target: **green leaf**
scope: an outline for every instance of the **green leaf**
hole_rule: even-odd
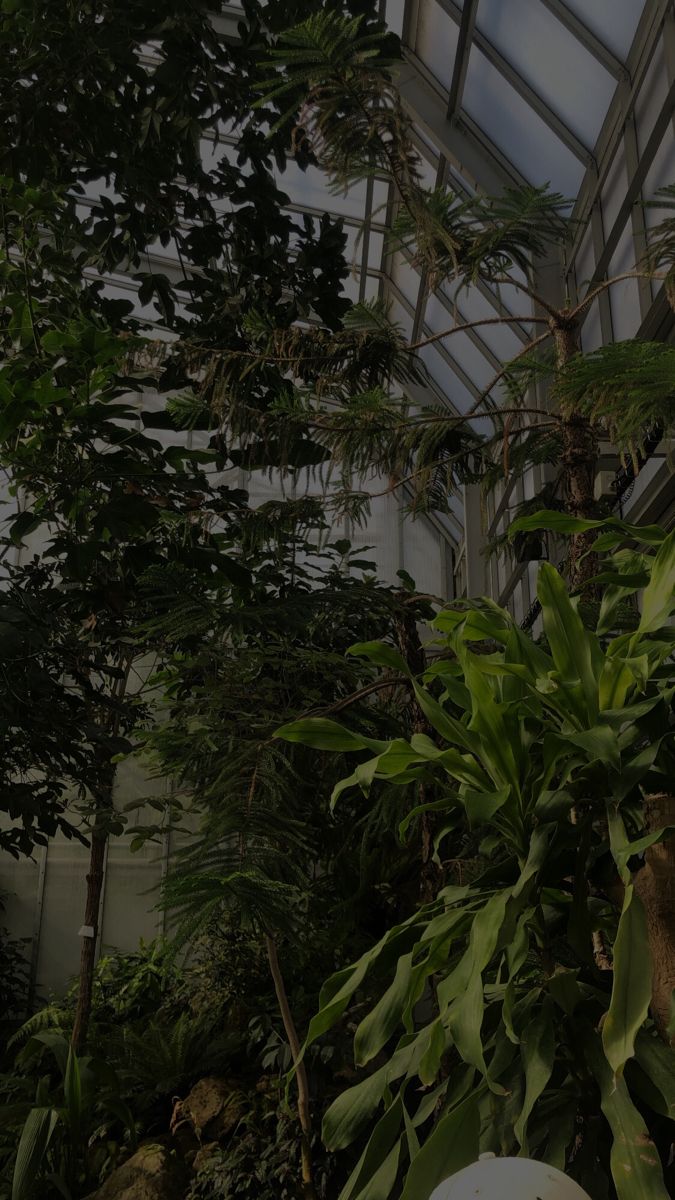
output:
[[[480,1089],[453,1110],[441,1118],[413,1160],[406,1177],[401,1200],[427,1200],[438,1184],[476,1160],[479,1152],[480,1120],[479,1102]]]
[[[435,730],[448,742],[452,745],[458,745],[473,753],[479,745],[478,739],[463,725],[448,714],[436,700],[424,689],[414,684],[415,695],[423,712]]]
[[[613,1073],[602,1051],[597,1035],[589,1030],[583,1040],[586,1060],[600,1087],[602,1110],[610,1126],[613,1138],[610,1160],[611,1171],[619,1200],[670,1200],[664,1181],[659,1155],[650,1137],[642,1116],[632,1102],[624,1078]]]
[[[647,1016],[651,999],[652,979],[652,966],[644,908],[631,883],[626,888],[623,908],[614,945],[614,964],[612,994],[609,1008],[602,1030],[602,1042],[607,1060],[616,1075],[621,1073],[627,1060],[633,1056],[636,1036]]]
[[[48,1150],[59,1116],[58,1112],[49,1106],[31,1109],[23,1127],[17,1150],[12,1183],[12,1200],[22,1200],[32,1194]]]
[[[29,510],[23,510],[12,523],[9,531],[10,537],[14,545],[21,546],[24,538],[38,528],[42,522],[42,517]]]
[[[399,958],[394,979],[375,1006],[360,1023],[354,1036],[354,1058],[357,1066],[364,1066],[380,1051],[393,1034],[400,1023],[407,1003],[409,987],[411,978],[413,953],[412,952]]]
[[[564,740],[578,746],[585,751],[591,762],[596,761],[601,762],[619,772],[621,764],[620,748],[616,734],[608,725],[597,725],[592,728],[579,733],[565,732]]]
[[[636,1063],[648,1081],[651,1091],[656,1091],[658,1097],[649,1099],[650,1105],[675,1121],[675,1049],[667,1045],[651,1031],[641,1030],[637,1036],[635,1046],[635,1058],[628,1066],[632,1072]],[[630,1074],[629,1083],[633,1080]]]
[[[509,527],[509,536],[517,533],[543,530],[570,535],[602,528],[609,530],[625,539],[635,539],[652,544],[659,544],[665,537],[665,530],[659,526],[638,526],[614,519],[593,520],[573,517],[560,512],[549,510],[542,510],[530,516],[517,518]],[[611,545],[616,543],[613,536]],[[600,545],[596,543],[598,550]]]
[[[584,703],[579,713],[588,727],[596,724],[598,713],[598,687],[593,665],[592,646],[592,635],[586,630],[576,609],[569,597],[563,579],[550,564],[544,563],[540,570],[538,585],[538,596],[541,604],[544,627],[554,661],[562,683],[568,685],[580,683]]]
[[[522,1110],[514,1126],[514,1133],[524,1152],[528,1152],[526,1138],[527,1124],[535,1104],[544,1090],[552,1074],[555,1054],[555,1032],[552,1003],[545,1000],[537,1016],[526,1025],[521,1037],[520,1046],[526,1084]]]
[[[365,1200],[365,1196],[371,1200],[386,1199],[389,1193],[385,1189],[390,1176],[392,1155],[397,1167],[401,1145],[397,1139],[400,1128],[402,1116],[402,1101],[399,1094],[377,1123],[360,1158],[340,1194],[339,1200]]]
[[[668,535],[659,549],[652,567],[650,581],[642,596],[642,611],[639,627],[639,633],[654,632],[667,624],[669,618],[675,609],[675,530]]]
[[[470,825],[473,828],[482,823],[490,822],[507,801],[511,793],[511,789],[506,787],[492,792],[479,792],[467,790],[462,793],[461,798],[465,806]]]
[[[348,752],[369,748],[381,752],[387,749],[387,743],[365,738],[329,719],[316,717],[317,718],[304,718],[290,723],[275,731],[274,736],[290,742],[296,742],[322,750]]]
[[[410,677],[410,669],[402,656],[394,647],[379,641],[355,643],[348,649],[347,653],[356,657],[365,658],[377,665],[393,670]]]
[[[418,1073],[421,1082],[428,1087],[435,1081],[439,1071],[442,1057],[445,1052],[447,1041],[446,1031],[439,1017],[429,1028],[429,1041],[419,1064]]]
[[[322,1128],[322,1137],[329,1150],[340,1150],[350,1145],[362,1131],[378,1107],[389,1084],[406,1073],[416,1048],[416,1041],[411,1041],[396,1051],[389,1061],[361,1082],[339,1094],[325,1113]]]
[[[501,1087],[489,1081],[489,1073],[485,1063],[484,1050],[481,1034],[485,1004],[482,974],[495,953],[504,921],[506,905],[510,897],[510,892],[502,892],[492,897],[477,913],[472,924],[469,947],[454,972],[437,987],[439,1004],[443,1007],[451,996],[456,997],[449,1013],[449,1026],[455,1044],[463,1062],[470,1064],[479,1069],[494,1091],[503,1092]]]

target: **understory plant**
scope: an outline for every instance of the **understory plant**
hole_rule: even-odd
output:
[[[672,615],[675,610],[675,536],[653,527],[639,530],[616,523],[602,532],[604,596],[596,631],[586,629],[559,573],[544,563],[537,584],[544,632],[537,644],[490,600],[459,602],[437,614],[433,662],[409,683],[433,733],[380,741],[328,719],[306,719],[280,729],[280,738],[346,753],[368,753],[332,793],[336,805],[356,786],[375,804],[379,787],[428,779],[435,786],[435,853],[446,878],[435,899],[392,927],[362,957],[327,980],[306,1041],[310,1046],[345,1016],[354,1024],[354,1060],[361,1077],[332,1104],[323,1121],[324,1140],[333,1151],[355,1145],[362,1151],[340,1200],[377,1196],[425,1200],[439,1182],[486,1151],[534,1156],[565,1170],[596,1198],[665,1200],[671,1193],[675,1106],[672,1000],[675,983],[671,916],[657,903],[651,877],[665,854],[672,860],[673,695]],[[353,646],[350,652],[401,675],[407,667],[391,647],[372,643]],[[614,632],[618,604],[644,588],[632,631]],[[416,814],[413,809],[400,825],[401,837]]]
[[[199,815],[199,827],[164,882],[164,902],[170,911],[176,948],[192,945],[197,937],[242,928],[264,956],[291,1062],[298,1060],[306,1017],[315,1004],[322,969],[337,966],[344,941],[363,945],[416,895],[416,854],[398,851],[385,814],[392,799],[383,798],[382,810],[366,817],[348,811],[335,820],[326,812],[322,797],[339,776],[339,765],[329,758],[317,769],[301,746],[285,747],[272,736],[281,716],[348,708],[369,734],[395,734],[410,727],[409,693],[399,680],[377,680],[373,667],[343,656],[354,636],[386,635],[406,651],[405,632],[432,612],[428,599],[403,586],[392,588],[376,582],[372,563],[344,539],[330,542],[320,504],[306,500],[271,503],[243,516],[240,536],[253,582],[245,603],[221,593],[210,602],[181,574],[149,573],[148,584],[160,601],[151,622],[154,636],[164,636],[176,652],[161,676],[169,713],[146,741],[160,772],[175,779],[170,812],[178,823],[190,811]],[[300,1064],[297,1079],[304,1196],[317,1195],[311,1159],[313,1088],[305,1064]],[[135,830],[138,841],[155,833],[150,827]]]

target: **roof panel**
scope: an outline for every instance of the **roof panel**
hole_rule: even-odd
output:
[[[625,61],[638,25],[644,6],[641,0],[565,0],[566,6],[618,57]]]
[[[419,19],[415,44],[415,52],[445,89],[449,90],[457,48],[459,28],[434,0],[427,0],[420,5]]]
[[[616,85],[615,80],[580,43],[544,6],[531,0],[511,0],[507,6],[500,0],[480,0],[477,16],[477,26],[490,42],[519,73],[523,79],[553,110],[589,149],[594,145]]]
[[[560,141],[530,107],[503,78],[500,74],[474,46],[471,51],[464,95],[464,108],[527,180],[536,184],[550,183],[554,190],[561,192],[567,197],[575,196],[584,174],[584,166]]]

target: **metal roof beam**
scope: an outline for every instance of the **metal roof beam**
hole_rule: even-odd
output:
[[[612,228],[607,235],[604,250],[597,263],[592,282],[601,281],[606,274],[621,237],[623,231],[630,217],[633,206],[639,200],[643,183],[665,137],[675,110],[675,80],[670,86],[666,98],[632,176]]]
[[[611,102],[594,150],[595,164],[588,168],[579,190],[572,217],[579,228],[571,244],[567,272],[573,269],[577,254],[584,237],[593,207],[602,196],[602,190],[615,155],[623,138],[626,122],[634,109],[637,98],[645,80],[672,4],[672,0],[653,0],[643,11],[627,61],[627,76],[620,81]]]
[[[474,38],[475,26],[478,4],[478,0],[466,0],[460,16],[459,29],[459,35],[450,89],[450,93],[447,112],[448,119],[452,120],[459,111],[461,107],[469,60],[471,45]]]

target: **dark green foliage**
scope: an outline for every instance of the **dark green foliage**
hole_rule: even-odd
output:
[[[637,454],[645,435],[658,424],[666,437],[670,437],[675,421],[675,347],[661,343],[635,341],[618,343],[601,348],[590,354],[578,355],[569,362],[554,383],[554,393],[558,402],[584,413],[600,428],[605,430],[615,445]]]
[[[0,1055],[2,1054],[5,1031],[11,1027],[11,1023],[24,1016],[28,1000],[29,968],[26,953],[26,941],[11,937],[7,929],[0,925]],[[4,915],[6,897],[0,896],[0,916]]]
[[[300,1159],[296,1125],[292,1118],[280,1109],[278,1099],[263,1092],[255,1097],[249,1109],[239,1123],[233,1143],[224,1150],[213,1150],[199,1168],[186,1200],[301,1200],[302,1192],[299,1184]],[[334,1156],[325,1150],[317,1135],[311,1147],[316,1170],[316,1190],[320,1200],[337,1196],[338,1169]]]
[[[463,601],[440,612],[435,621],[443,654],[413,683],[433,735],[370,743],[354,728],[308,718],[280,730],[280,736],[295,743],[369,753],[333,793],[339,808],[350,788],[437,781],[435,854],[447,874],[435,901],[418,909],[325,984],[306,1042],[314,1046],[344,1016],[354,1026],[355,1083],[335,1100],[324,1117],[323,1138],[334,1151],[368,1140],[364,1158],[343,1195],[366,1196],[376,1177],[383,1195],[425,1200],[438,1182],[485,1151],[538,1157],[567,1171],[591,1193],[632,1200],[636,1187],[659,1200],[669,1195],[674,1053],[653,1002],[650,953],[641,885],[642,852],[672,832],[647,825],[644,796],[667,788],[674,762],[672,635],[669,625],[675,604],[674,535],[647,528],[641,549],[620,549],[603,562],[604,594],[594,634],[585,627],[556,570],[544,563],[538,581],[546,643],[535,645],[502,609],[489,601]],[[600,544],[609,552],[641,538],[640,531],[613,520],[602,531]],[[565,532],[580,522],[552,511],[520,521],[523,533],[539,526]],[[616,632],[620,605],[642,588],[642,610],[630,633]],[[371,645],[354,649],[374,662],[388,662],[386,647]],[[655,1087],[648,1089],[643,1076],[653,1070]]]

